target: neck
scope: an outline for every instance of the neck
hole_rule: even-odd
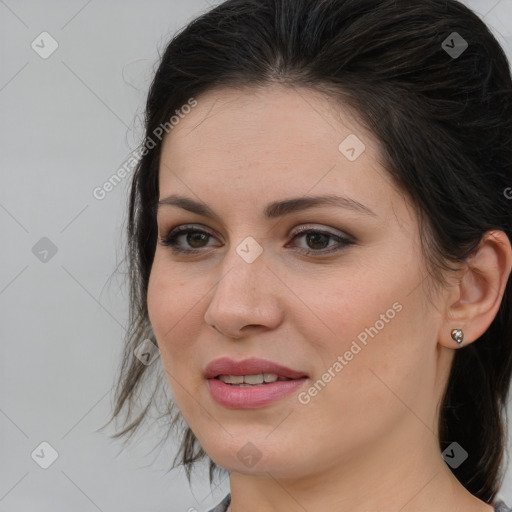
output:
[[[366,446],[355,455],[341,464],[314,472],[315,466],[319,467],[321,461],[312,461],[312,471],[300,478],[272,477],[272,468],[263,468],[258,475],[230,472],[231,505],[227,512],[276,512],[284,510],[291,512],[300,512],[316,510],[330,510],[338,512],[366,512],[373,509],[382,512],[455,512],[493,512],[493,508],[470,494],[453,475],[442,458],[435,436],[423,426],[421,440],[398,436],[394,443],[383,444],[381,440]]]

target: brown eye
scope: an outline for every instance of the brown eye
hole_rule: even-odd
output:
[[[186,236],[186,240],[189,245],[194,248],[200,248],[204,246],[201,244],[208,240],[209,235],[205,233],[199,232],[189,232],[189,233],[184,236]]]
[[[169,233],[166,238],[161,238],[160,241],[161,245],[170,247],[173,252],[182,253],[191,253],[196,252],[205,247],[209,239],[214,237],[210,233],[188,226],[180,226]],[[184,240],[187,247],[183,248],[182,245],[183,244],[182,240]]]
[[[330,236],[323,233],[307,233],[305,239],[308,246],[314,249],[325,249],[329,241]]]
[[[333,233],[316,229],[304,228],[293,236],[292,240],[303,238],[307,246],[297,248],[302,252],[309,255],[319,255],[328,254],[342,250],[347,246],[356,243],[351,240]],[[173,252],[178,253],[197,253],[208,246],[208,242],[210,238],[215,238],[210,233],[190,226],[180,226],[170,232],[166,238],[159,238],[161,245],[170,247]],[[329,246],[329,241],[334,243]]]
[[[303,228],[298,233],[293,236],[293,240],[300,238],[304,238],[306,244],[306,248],[299,248],[307,254],[327,254],[343,250],[346,246],[355,244],[352,240],[335,234],[330,232],[313,229]],[[330,239],[335,242],[331,249],[327,249]]]

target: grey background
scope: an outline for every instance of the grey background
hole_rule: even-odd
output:
[[[92,193],[115,173],[142,140],[141,122],[146,92],[159,54],[174,32],[210,5],[206,0],[99,1],[30,1],[0,0],[0,94],[1,152],[0,226],[2,237],[2,257],[0,269],[1,352],[0,383],[0,436],[2,444],[0,475],[0,512],[92,511],[117,512],[209,510],[230,489],[227,477],[211,494],[204,469],[190,488],[182,470],[167,471],[176,448],[172,441],[151,452],[159,438],[157,422],[123,452],[120,443],[108,439],[113,430],[96,431],[110,417],[113,379],[118,367],[127,317],[127,291],[121,275],[108,280],[123,257],[126,196],[131,174],[100,201]],[[482,16],[512,58],[512,0],[474,0],[464,2]],[[58,453],[58,459],[45,471],[30,456],[46,440]],[[30,46],[44,30],[58,42],[58,49],[45,60]],[[512,466],[500,496],[512,506]]]

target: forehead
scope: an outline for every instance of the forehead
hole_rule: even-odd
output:
[[[390,204],[391,185],[390,178],[378,161],[379,147],[375,137],[360,124],[352,110],[320,92],[312,89],[273,86],[264,88],[242,89],[222,89],[211,91],[197,98],[197,105],[188,113],[182,115],[180,121],[166,137],[162,149],[160,168],[160,198],[178,192],[209,202],[208,195],[214,193],[211,200],[219,204],[229,204],[235,195],[239,201],[248,201],[253,204],[263,197],[265,204],[272,199],[339,192],[365,204],[374,211]]]
[[[215,89],[200,96],[197,100],[197,106],[181,118],[170,134],[164,141],[164,150],[173,149],[178,157],[181,151],[189,151],[195,148],[203,149],[208,148],[213,150],[219,147],[224,150],[230,147],[249,152],[252,147],[255,152],[278,153],[305,145],[312,154],[329,148],[338,150],[339,144],[351,134],[365,141],[367,155],[375,158],[379,147],[373,135],[359,124],[356,113],[347,106],[316,90],[282,85],[272,85],[267,87],[235,89]]]

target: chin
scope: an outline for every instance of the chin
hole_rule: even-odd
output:
[[[304,475],[307,471],[305,468],[312,466],[312,462],[308,464],[303,460],[295,460],[290,458],[289,454],[277,452],[274,450],[266,456],[260,451],[259,454],[251,445],[246,445],[245,447],[229,454],[224,451],[215,450],[211,452],[207,452],[212,460],[224,469],[230,472],[240,473],[244,475],[268,477],[270,475],[276,478],[297,478]]]

